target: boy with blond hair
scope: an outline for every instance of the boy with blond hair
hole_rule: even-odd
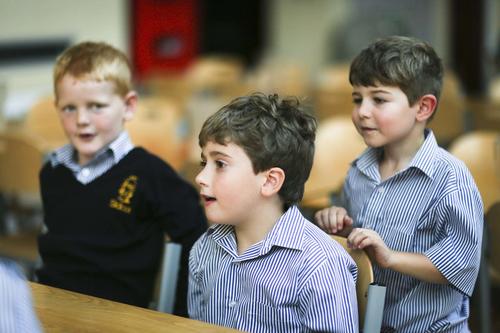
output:
[[[365,48],[352,62],[349,75],[354,105],[352,116],[353,123],[369,148],[353,162],[344,184],[341,204],[318,211],[315,218],[319,226],[331,233],[347,236],[348,244],[353,248],[366,250],[374,263],[375,281],[388,285],[382,324],[384,331],[407,332],[468,332],[469,301],[479,269],[483,218],[483,208],[479,192],[470,173],[463,163],[438,146],[432,131],[426,127],[436,111],[442,84],[443,68],[440,59],[429,44],[414,38],[395,36],[379,40]]]
[[[39,282],[53,286],[143,307],[150,303],[162,255],[165,234],[183,247],[175,313],[186,315],[187,269],[188,253],[193,243],[206,228],[206,220],[199,204],[199,198],[194,188],[180,178],[168,164],[140,147],[134,147],[124,127],[125,122],[131,120],[136,109],[137,95],[132,88],[131,70],[126,56],[114,47],[102,42],[83,42],[67,49],[58,57],[54,70],[55,105],[63,128],[70,143],[54,151],[40,173],[40,180],[46,230],[39,238],[39,249],[44,265],[36,272]]]
[[[297,100],[256,94],[235,99],[206,120],[199,135],[199,143],[202,149],[202,170],[195,179],[201,188],[201,194],[208,220],[215,224],[194,244],[190,257],[190,277],[188,307],[191,318],[250,332],[358,332],[358,318],[355,285],[357,270],[351,258],[340,245],[302,216],[296,205],[301,199],[313,161],[316,120],[301,109]]]

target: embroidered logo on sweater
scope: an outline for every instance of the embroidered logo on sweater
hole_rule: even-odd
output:
[[[133,196],[136,189],[138,177],[134,175],[130,175],[132,176],[127,177],[118,190],[118,194],[116,198],[112,198],[110,201],[110,207],[116,209],[125,213],[130,214],[131,210],[131,200]]]

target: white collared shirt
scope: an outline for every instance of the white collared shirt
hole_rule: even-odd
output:
[[[303,217],[296,206],[292,206],[280,218],[266,237],[239,255],[233,225],[214,225],[196,242],[191,251],[188,302],[189,314],[191,318],[249,332],[358,332],[358,317],[355,284],[357,277],[357,268],[352,259],[342,247],[316,226]]]
[[[483,209],[480,195],[472,176],[464,164],[439,146],[431,130],[426,130],[424,142],[408,166],[391,177],[382,181],[379,172],[380,149],[368,148],[352,165],[345,180],[341,204],[354,220],[354,227],[371,229],[377,232],[389,248],[396,251],[419,253],[426,255],[448,281],[448,284],[437,284],[425,282],[389,269],[383,269],[374,264],[375,282],[386,284],[387,288],[382,326],[395,328],[397,332],[468,332],[467,323],[469,312],[469,297],[472,293],[479,268],[483,223]]]
[[[83,184],[88,184],[103,174],[116,164],[134,148],[134,147],[127,132],[123,131],[116,139],[107,146],[100,150],[90,162],[83,166],[79,166],[77,159],[77,153],[72,145],[68,144],[56,150],[51,154],[50,159],[51,165],[54,167],[60,164],[63,165],[72,171],[78,181]]]

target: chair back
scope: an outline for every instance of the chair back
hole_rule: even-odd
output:
[[[437,109],[434,118],[430,121],[429,126],[432,129],[439,144],[443,146],[447,146],[455,139],[459,136],[462,135],[467,127],[466,120],[465,99],[461,87],[460,82],[456,75],[448,69],[444,74],[442,91]]]
[[[144,97],[139,100],[137,112],[132,120],[126,123],[126,127],[131,137],[133,143],[138,146],[141,146],[170,164],[175,170],[179,170],[183,165],[187,157],[189,144],[188,141],[188,126],[181,108],[175,101],[166,98],[150,97]]]
[[[266,94],[277,94],[284,97],[289,96],[295,96],[301,99],[309,95],[309,91],[310,83],[308,77],[308,71],[304,65],[291,60],[277,59],[268,59],[260,63],[247,77],[247,81],[252,90],[262,92]]]
[[[160,285],[157,310],[166,313],[173,313],[174,309],[176,292],[177,290],[177,283],[182,245],[168,241],[165,242],[163,258],[160,274]]]
[[[35,103],[28,111],[24,122],[22,125],[23,130],[39,138],[39,140],[43,140],[48,146],[54,149],[68,142],[61,124],[54,102],[54,96],[44,96]]]
[[[237,57],[218,55],[199,57],[190,65],[185,74],[188,85],[195,91],[207,91],[211,93],[224,95],[226,89],[230,89],[242,82],[244,71],[244,66],[242,60]]]
[[[39,181],[38,176],[43,163],[43,159],[48,149],[34,137],[23,132],[9,132],[0,132],[0,191],[4,193],[8,193],[21,196],[23,195],[39,197]]]
[[[320,122],[317,132],[315,144],[316,148],[315,153],[314,160],[310,176],[305,186],[304,198],[302,202],[303,206],[324,207],[330,205],[330,198],[331,194],[340,191],[345,177],[352,161],[366,148],[364,141],[357,132],[350,118],[346,116],[339,116],[326,119]]]
[[[341,244],[351,257],[352,257],[358,268],[358,276],[356,286],[357,301],[358,305],[359,323],[359,327],[363,327],[366,310],[368,299],[368,293],[369,285],[374,282],[374,277],[373,272],[372,265],[368,256],[365,251],[361,250],[356,250],[352,249],[347,246],[347,238],[336,235],[331,235],[332,239],[336,241]]]
[[[495,285],[500,285],[500,257],[494,254],[500,253],[500,242],[494,240],[500,238],[500,201],[498,201],[493,204],[490,207],[486,212],[485,218],[489,234],[487,238],[491,240],[488,244],[488,251],[491,255],[488,256],[489,264],[489,272],[492,280]]]
[[[483,202],[485,212],[487,212],[493,203],[500,200],[500,156],[496,156],[496,146],[500,137],[500,133],[495,131],[484,131],[478,130],[463,135],[454,140],[449,148],[450,153],[463,161],[469,169],[479,189]]]
[[[340,64],[327,68],[321,72],[313,88],[313,94],[316,116],[320,121],[333,116],[350,116],[354,107],[352,100],[352,88],[349,82],[349,64]]]

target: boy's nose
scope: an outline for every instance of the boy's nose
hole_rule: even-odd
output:
[[[370,116],[371,112],[371,106],[369,103],[363,102],[358,106],[356,111],[360,117],[361,117],[365,118]]]
[[[203,168],[197,175],[195,178],[195,182],[200,186],[206,186],[206,183],[204,178],[205,174],[204,172],[205,168]]]
[[[85,124],[89,123],[89,115],[87,111],[85,110],[78,110],[77,113],[77,120],[78,124]]]

